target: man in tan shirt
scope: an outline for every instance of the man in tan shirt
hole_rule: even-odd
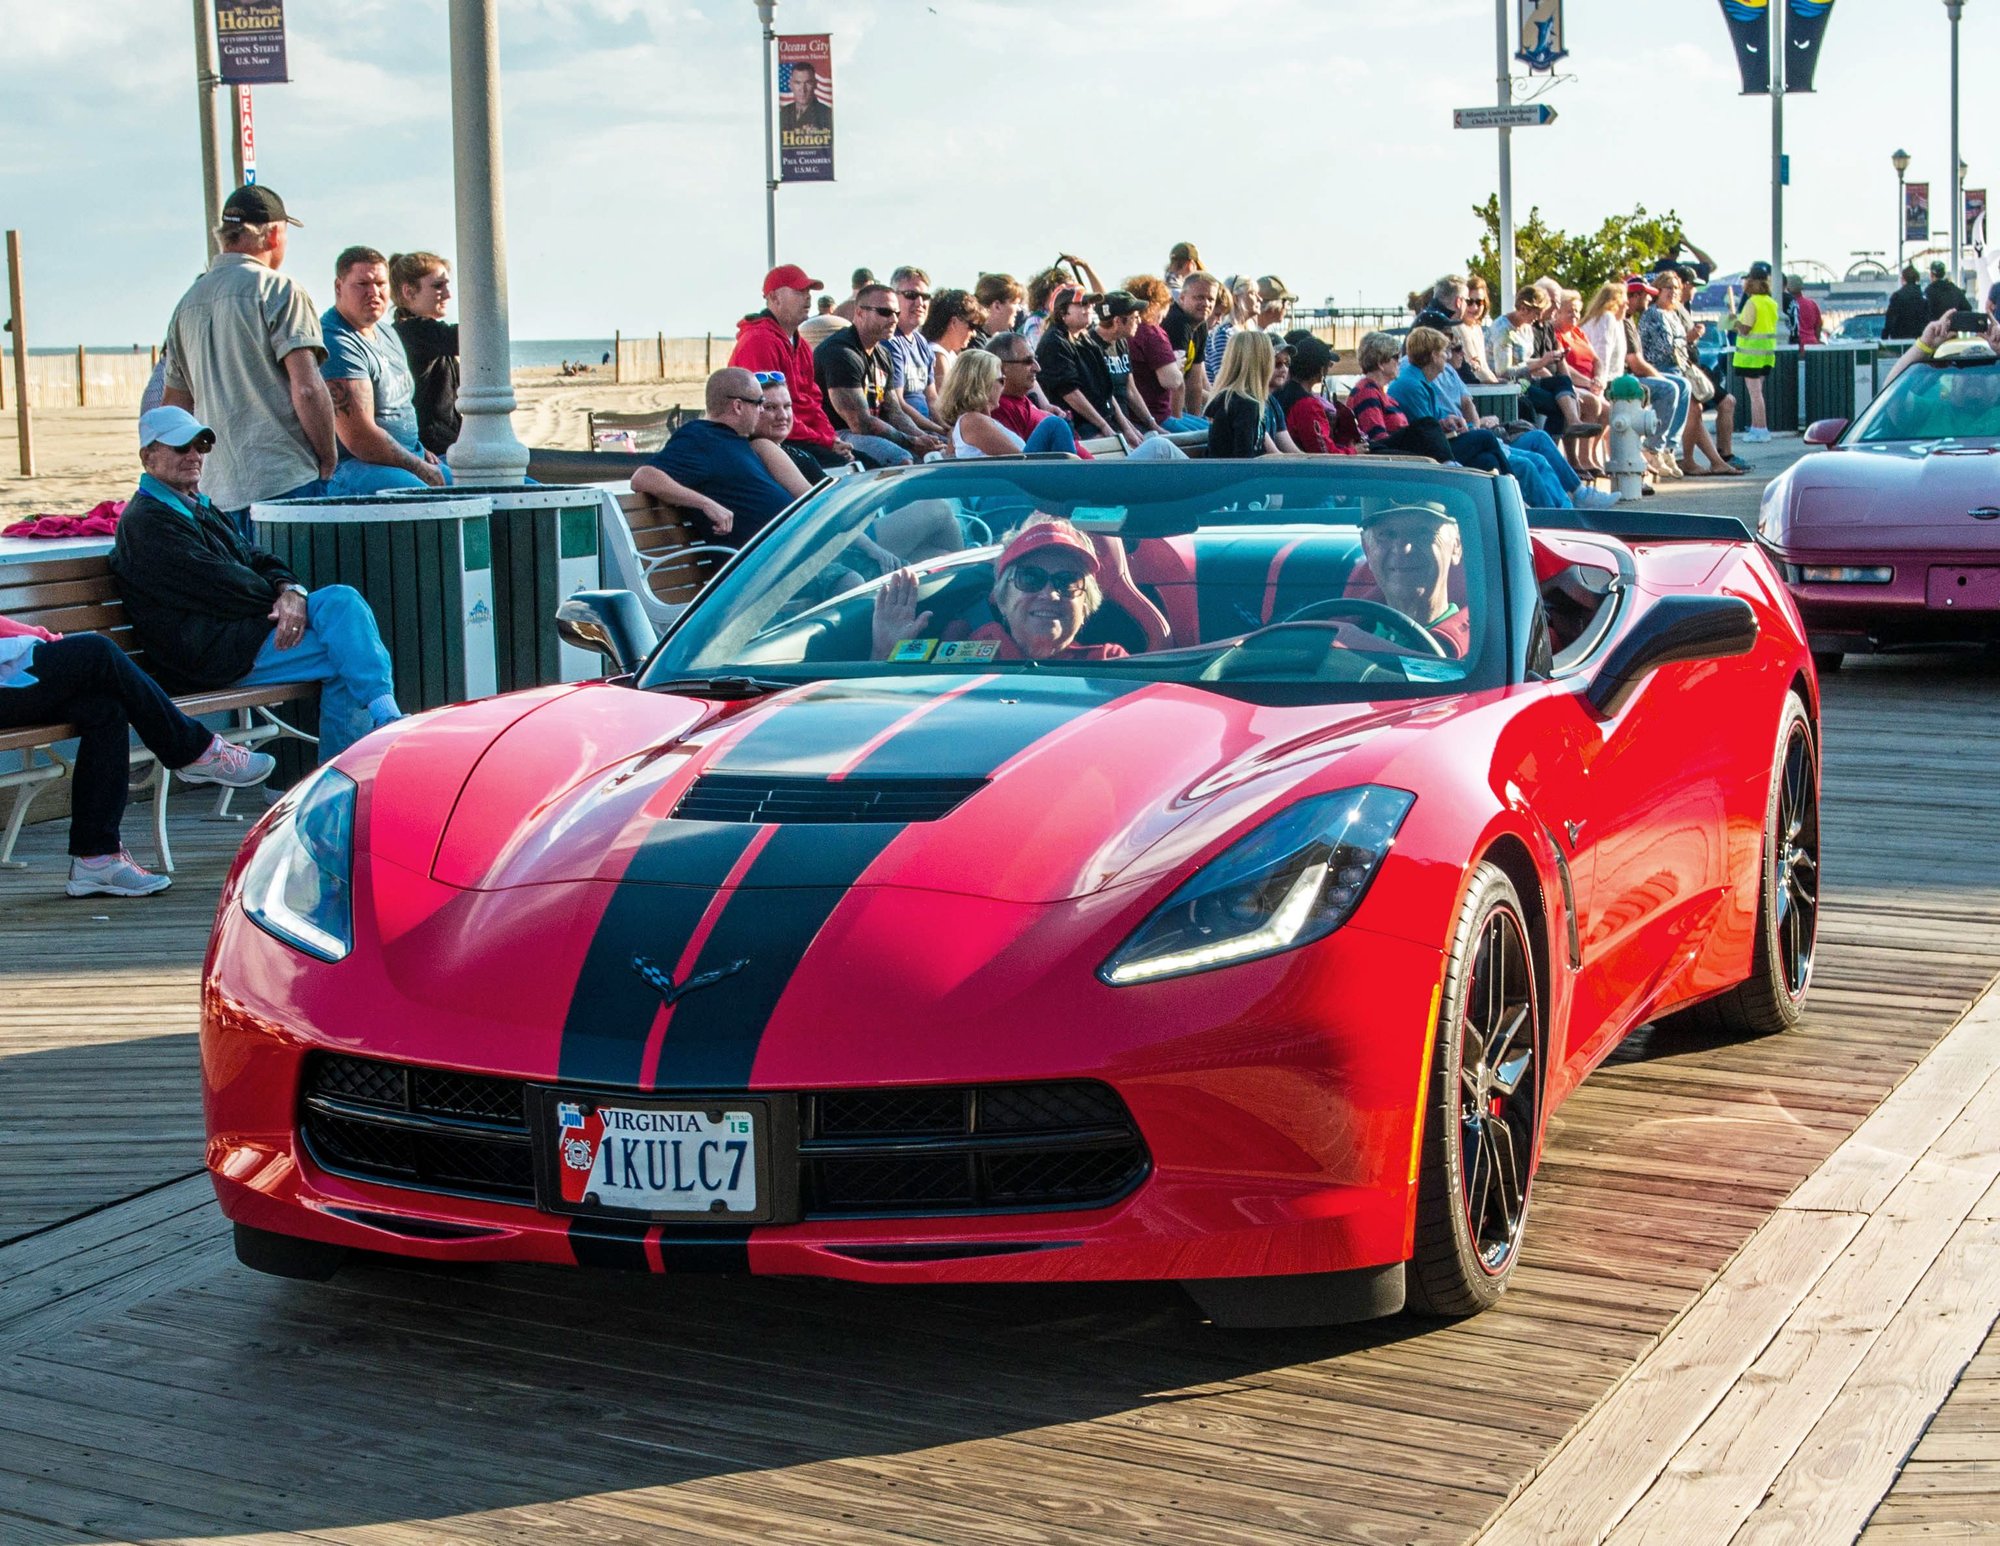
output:
[[[164,404],[196,412],[223,432],[203,474],[202,491],[247,538],[249,507],[256,501],[321,494],[337,463],[333,408],[319,366],[325,352],[316,307],[302,288],[280,273],[293,220],[277,193],[258,184],[237,189],[223,206],[218,238],[222,249],[177,305],[167,331]]]

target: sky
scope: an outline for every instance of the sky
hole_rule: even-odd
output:
[[[1451,109],[1495,99],[1493,0],[1066,0],[778,0],[778,31],[832,33],[839,182],[779,190],[779,251],[843,293],[850,269],[920,263],[941,287],[1001,269],[1025,276],[1067,251],[1088,258],[1107,282],[1160,268],[1174,240],[1195,240],[1212,270],[1278,274],[1310,304],[1389,304],[1470,256],[1481,229],[1470,210],[1496,186],[1496,136],[1451,128]],[[755,306],[764,262],[761,44],[753,0],[499,0],[512,330],[517,339],[725,331]],[[204,260],[190,7],[160,0],[0,0],[9,76],[0,101],[0,226],[21,229],[33,345],[150,343]],[[1744,97],[1715,0],[1569,0],[1567,78],[1546,93],[1560,121],[1514,135],[1515,202],[1573,230],[1634,206],[1677,211],[1696,240],[1732,269],[1769,249],[1769,99]],[[327,304],[333,254],[349,243],[453,251],[447,12],[444,0],[287,0],[291,83],[256,89],[259,174],[303,220],[287,269]],[[1891,152],[1906,147],[1943,223],[1948,183],[1948,26],[1939,0],[1837,0],[1819,62],[1816,94],[1787,99],[1787,255],[1844,269],[1857,248],[1893,254],[1897,200]],[[1962,147],[1974,187],[2000,185],[2000,0],[1965,5]]]

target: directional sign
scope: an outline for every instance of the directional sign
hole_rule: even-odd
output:
[[[1489,129],[1535,127],[1552,123],[1557,117],[1556,110],[1543,102],[1505,107],[1491,106],[1454,109],[1454,129]]]

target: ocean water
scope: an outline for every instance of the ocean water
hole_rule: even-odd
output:
[[[612,348],[613,340],[607,337],[599,339],[516,339],[512,341],[511,362],[514,369],[556,367],[566,360],[595,366],[604,361]],[[94,354],[147,353],[145,345],[92,345],[87,352]],[[31,345],[29,355],[74,355],[74,346],[48,347]]]

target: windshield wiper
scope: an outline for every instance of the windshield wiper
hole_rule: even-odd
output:
[[[736,674],[710,677],[684,677],[648,685],[648,689],[685,696],[701,696],[723,698],[751,698],[788,690],[801,684]]]

